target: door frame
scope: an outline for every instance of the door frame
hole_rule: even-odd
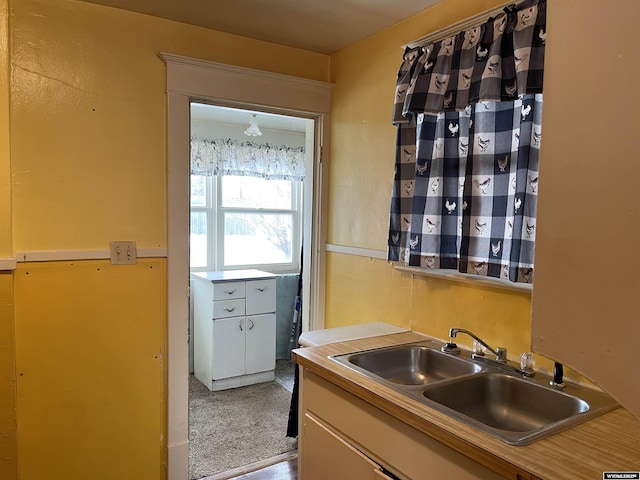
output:
[[[167,405],[167,470],[169,480],[188,480],[188,387],[189,365],[188,338],[189,312],[189,226],[190,211],[189,192],[190,102],[197,101],[247,108],[259,108],[270,112],[309,118],[315,121],[315,151],[312,200],[311,245],[304,248],[305,264],[312,267],[303,273],[309,283],[309,317],[303,320],[303,330],[315,330],[324,326],[325,249],[327,224],[327,160],[322,151],[328,151],[328,125],[332,84],[279,74],[195,59],[162,52],[159,56],[166,64],[167,76]]]

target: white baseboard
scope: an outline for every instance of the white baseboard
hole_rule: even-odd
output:
[[[212,383],[212,387],[211,391],[217,391],[240,387],[254,384],[272,381],[275,379],[275,371],[269,371],[265,372],[262,372],[223,379],[219,380],[214,380]]]

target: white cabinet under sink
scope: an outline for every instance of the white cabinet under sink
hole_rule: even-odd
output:
[[[274,380],[276,345],[276,275],[257,270],[242,270],[244,271],[204,272],[192,274],[194,303],[194,371],[196,378],[210,390],[220,390]]]

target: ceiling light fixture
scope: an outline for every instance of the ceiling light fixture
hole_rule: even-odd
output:
[[[263,135],[259,128],[258,125],[256,114],[253,114],[251,118],[250,119],[250,124],[248,128],[244,131],[244,134],[248,136],[259,136]]]

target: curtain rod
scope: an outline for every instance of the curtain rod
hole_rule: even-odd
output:
[[[465,19],[454,24],[421,37],[401,46],[403,50],[408,47],[413,48],[437,42],[485,22],[488,18],[503,12],[505,7],[512,5],[516,6],[523,1],[514,1],[512,0],[501,5],[487,10]]]

